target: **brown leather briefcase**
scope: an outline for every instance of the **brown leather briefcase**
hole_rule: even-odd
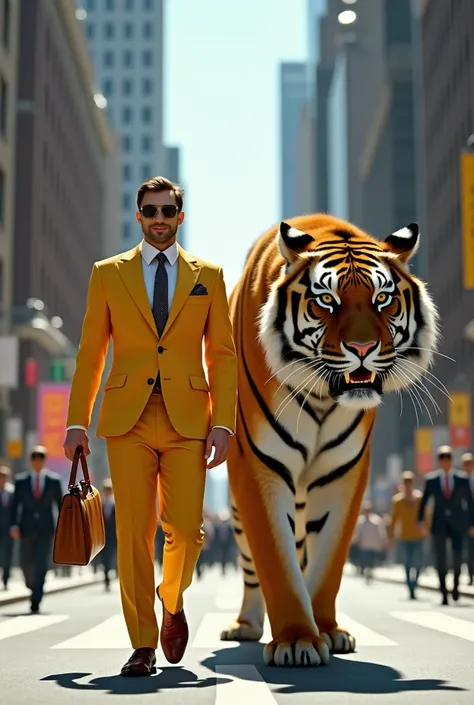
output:
[[[89,564],[105,545],[105,532],[101,499],[98,490],[91,484],[86,460],[82,447],[77,446],[72,464],[69,482],[68,493],[63,498],[56,528],[53,555],[53,563],[60,565],[73,565],[84,566]],[[81,462],[84,479],[76,483],[76,478],[79,459]]]

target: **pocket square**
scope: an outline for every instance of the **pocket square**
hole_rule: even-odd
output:
[[[196,284],[191,292],[190,296],[200,296],[209,294],[207,289],[203,284],[199,283],[197,284]]]

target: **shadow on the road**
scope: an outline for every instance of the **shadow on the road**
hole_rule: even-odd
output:
[[[382,694],[418,691],[462,691],[466,689],[452,685],[442,679],[420,679],[408,680],[404,674],[389,666],[354,660],[353,656],[348,658],[333,656],[328,665],[315,668],[305,668],[289,667],[279,668],[265,666],[262,660],[262,643],[242,643],[237,647],[215,651],[213,657],[208,657],[199,663],[212,670],[219,665],[219,674],[225,676],[225,666],[251,664],[256,666],[265,683],[282,686],[274,692],[288,694],[319,692],[369,694]]]
[[[181,667],[172,666],[159,669],[157,674],[149,677],[131,678],[126,678],[119,675],[102,676],[93,678],[85,683],[76,682],[92,675],[91,673],[72,672],[68,673],[53,674],[40,679],[44,681],[54,681],[59,686],[65,689],[88,691],[104,694],[116,694],[120,695],[131,694],[145,694],[156,693],[167,690],[214,687],[219,684],[231,682],[228,678],[213,677],[201,678],[194,672]]]

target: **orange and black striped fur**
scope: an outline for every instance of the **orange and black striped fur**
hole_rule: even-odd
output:
[[[371,435],[378,404],[386,393],[415,385],[431,364],[437,338],[437,312],[422,282],[410,273],[407,262],[418,246],[418,225],[411,224],[380,242],[349,223],[324,214],[299,217],[266,232],[251,249],[242,276],[231,296],[231,311],[239,364],[239,392],[237,430],[232,440],[228,464],[235,530],[245,582],[242,608],[236,621],[221,633],[222,640],[260,640],[266,609],[272,630],[272,641],[263,649],[266,664],[312,666],[327,662],[331,652],[349,652],[355,649],[355,638],[336,622],[335,603],[350,542],[368,479]]]

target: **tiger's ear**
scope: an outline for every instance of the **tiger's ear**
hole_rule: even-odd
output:
[[[295,262],[301,252],[305,251],[310,243],[314,242],[314,238],[310,235],[291,226],[282,220],[277,235],[277,243],[281,254],[289,264]]]
[[[416,252],[419,244],[419,227],[417,223],[410,223],[409,225],[393,233],[385,239],[385,242],[388,250],[393,252],[398,255],[399,259],[406,263]]]

